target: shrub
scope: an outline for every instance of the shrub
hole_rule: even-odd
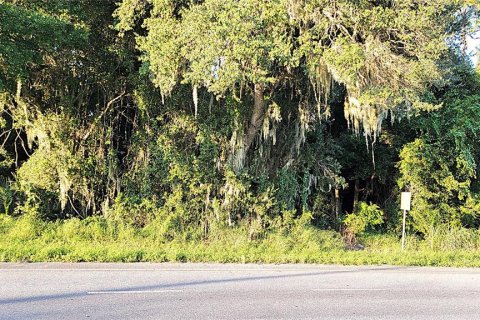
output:
[[[345,233],[346,239],[348,244],[352,244],[356,242],[356,236],[364,233],[369,230],[373,229],[374,227],[383,223],[383,218],[384,214],[382,210],[375,204],[368,204],[364,202],[359,202],[355,209],[354,213],[347,215],[343,221],[345,228]]]

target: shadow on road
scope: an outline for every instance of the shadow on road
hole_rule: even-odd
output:
[[[265,280],[271,280],[286,279],[304,277],[308,277],[325,276],[337,274],[350,273],[395,270],[405,269],[405,267],[388,267],[384,268],[380,268],[345,270],[314,272],[287,274],[263,276],[236,277],[219,279],[179,282],[167,284],[159,284],[144,286],[124,287],[122,288],[95,290],[104,293],[112,292],[110,293],[132,291],[149,291],[176,288],[219,284]],[[87,296],[87,292],[81,291],[83,292],[76,292],[60,294],[40,295],[27,297],[4,299],[0,299],[0,305],[11,304],[29,303],[49,300],[64,299],[72,299]],[[253,273],[258,270],[252,270]]]

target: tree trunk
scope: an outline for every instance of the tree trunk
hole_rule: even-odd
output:
[[[261,127],[264,119],[265,113],[265,109],[264,92],[265,88],[263,84],[255,84],[254,91],[254,107],[252,113],[251,119],[245,136],[244,143],[245,152],[246,154],[252,145],[258,131]]]
[[[331,191],[332,193],[331,203],[332,217],[336,229],[340,230],[342,226],[338,224],[339,220],[339,217],[341,213],[340,191],[340,190],[336,188]]]
[[[243,136],[241,147],[240,149],[234,150],[230,156],[230,162],[233,166],[234,171],[240,171],[244,166],[246,157],[248,152],[252,145],[259,130],[262,126],[265,115],[265,105],[264,92],[265,88],[264,84],[255,84],[254,89],[254,104],[250,121],[249,122],[246,131],[242,132]]]
[[[352,211],[355,211],[359,198],[359,186],[360,182],[358,178],[356,180],[355,178],[354,193],[353,203],[353,207]]]
[[[340,193],[340,191],[339,189],[335,189],[335,218],[338,220],[339,217],[341,212]]]

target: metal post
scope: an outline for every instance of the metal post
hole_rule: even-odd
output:
[[[403,220],[402,237],[402,251],[405,250],[406,232],[405,227],[406,229],[406,211],[404,208],[403,213]]]

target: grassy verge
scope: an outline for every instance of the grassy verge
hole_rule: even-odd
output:
[[[360,241],[365,245],[365,249],[361,251],[346,250],[340,234],[332,231],[319,230],[309,226],[298,226],[276,232],[267,233],[260,239],[250,241],[241,227],[218,230],[206,240],[199,240],[186,232],[180,236],[170,240],[157,236],[157,232],[148,227],[144,228],[137,228],[127,225],[115,223],[99,218],[83,220],[74,219],[62,222],[44,222],[28,216],[16,219],[0,214],[0,261],[18,262],[23,261],[33,262],[48,261],[76,262],[85,261],[112,262],[165,262],[169,261],[186,262],[288,263],[354,264],[378,264],[432,266],[480,267],[480,235],[471,233],[456,235],[442,235],[441,238],[422,240],[412,237],[408,239],[408,247],[405,252],[401,252],[399,238],[394,235],[372,235],[363,237]]]

